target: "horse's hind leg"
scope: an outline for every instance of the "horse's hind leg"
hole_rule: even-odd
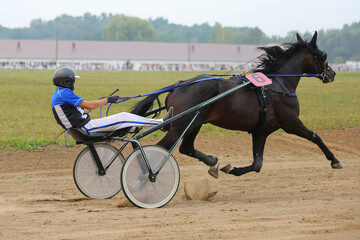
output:
[[[179,149],[180,153],[196,158],[204,163],[209,166],[214,166],[216,165],[218,161],[217,157],[211,156],[212,155],[207,155],[199,151],[194,148],[194,142],[196,137],[200,130],[201,126],[197,127],[198,128],[193,129],[191,133],[185,136]]]
[[[229,164],[220,169],[222,171],[226,173],[236,175],[234,176],[239,176],[247,173],[253,171],[258,172],[256,173],[260,172],[263,162],[263,155],[265,143],[268,135],[266,134],[252,134],[253,148],[253,164],[246,167],[241,168],[233,167]]]
[[[201,127],[201,122],[199,127],[191,127],[186,134],[179,148],[180,153],[196,158],[201,161],[210,166],[214,166],[217,164],[218,160],[215,156],[207,155],[197,150],[195,150],[194,145],[194,141]],[[183,129],[177,130],[174,126],[166,135],[157,145],[159,145],[169,150],[175,143],[178,139],[182,133]]]
[[[199,151],[195,150],[194,145],[194,141],[202,125],[201,122],[199,127],[191,128],[186,134],[179,148],[180,153],[196,158],[201,161],[210,166],[208,172],[212,177],[218,178],[218,169],[217,165],[218,159],[213,156],[207,155]],[[159,145],[169,150],[175,143],[181,135],[182,131],[177,131],[174,126],[166,135],[157,145]]]
[[[218,178],[219,169],[218,166],[218,158],[214,156],[208,155],[205,154],[197,150],[195,150],[194,146],[194,142],[197,135],[201,127],[200,125],[199,127],[195,128],[191,133],[186,136],[183,140],[179,150],[183,154],[196,158],[200,161],[204,162],[206,165],[210,166],[208,170],[208,172],[212,177],[217,178]]]
[[[170,129],[170,131],[168,131],[164,138],[160,140],[157,144],[158,145],[163,147],[168,150],[170,150],[174,145],[178,139],[181,135],[181,133],[177,133],[179,132],[172,130],[174,129]]]

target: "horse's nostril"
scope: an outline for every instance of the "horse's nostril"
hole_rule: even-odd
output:
[[[336,74],[336,72],[334,72],[334,77]]]

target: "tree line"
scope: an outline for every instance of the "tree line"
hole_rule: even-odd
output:
[[[11,29],[0,26],[0,39],[16,39],[81,40],[115,41],[189,42],[194,43],[214,43],[237,44],[258,44],[260,45],[295,41],[295,31],[288,32],[285,37],[277,36],[268,36],[257,27],[226,27],[217,22],[212,27],[208,23],[198,24],[187,26],[170,23],[165,18],[147,19],[147,20],[129,16],[108,14],[103,13],[98,16],[86,13],[82,16],[72,16],[64,14],[55,18],[54,20],[46,21],[39,19],[32,20],[29,27]],[[352,25],[345,24],[342,29],[323,30],[319,30],[318,44],[320,48],[328,53],[330,63],[343,63],[346,61],[360,61],[360,49],[358,45],[360,37],[360,21],[350,24]],[[312,33],[299,33],[304,36],[312,36]]]

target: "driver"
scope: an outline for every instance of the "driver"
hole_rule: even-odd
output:
[[[113,115],[97,119],[91,120],[88,114],[89,111],[103,106],[108,103],[114,103],[118,100],[118,96],[113,95],[97,100],[88,101],[78,96],[73,92],[74,88],[75,79],[80,78],[72,68],[68,67],[61,67],[55,71],[53,78],[53,84],[57,87],[52,97],[51,105],[54,116],[58,124],[65,129],[76,128],[82,128],[89,132],[111,132],[122,128],[133,127],[131,130],[133,130],[137,127],[141,128],[144,127],[151,127],[159,124],[172,117],[173,111],[171,106],[166,116],[162,119],[153,119],[147,118],[137,115],[131,113],[123,112]]]

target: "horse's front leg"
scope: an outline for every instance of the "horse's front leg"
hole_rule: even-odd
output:
[[[310,133],[312,134],[310,138],[308,139],[318,145],[319,147],[323,152],[328,160],[332,162],[331,163],[332,168],[337,169],[342,169],[342,165],[341,165],[340,161],[337,160],[334,155],[328,148],[324,143],[320,137],[314,132]]]
[[[290,126],[283,127],[284,130],[288,133],[294,134],[300,137],[307,139],[316,144],[322,151],[325,155],[328,160],[332,162],[331,163],[332,168],[337,169],[341,169],[342,167],[341,163],[336,159],[334,155],[328,148],[324,143],[320,137],[314,132],[311,131],[304,126],[304,125],[299,118],[298,121],[296,121],[294,125]]]
[[[226,173],[236,175],[234,176],[239,176],[252,171],[259,172],[260,172],[263,162],[263,155],[265,143],[268,135],[266,134],[252,134],[253,148],[253,164],[246,167],[241,168],[233,167],[229,164],[220,169],[222,171]]]

